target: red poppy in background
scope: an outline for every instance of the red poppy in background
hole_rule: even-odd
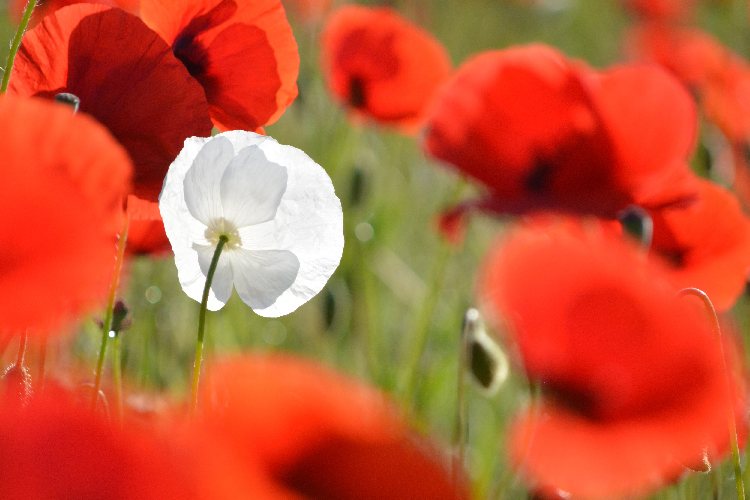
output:
[[[217,439],[224,439],[244,462],[260,468],[284,498],[348,500],[433,499],[468,499],[467,492],[453,485],[445,467],[439,462],[437,453],[406,430],[405,425],[379,392],[311,362],[283,356],[251,356],[218,364],[211,371],[204,411],[205,428]]]
[[[8,92],[12,94],[50,98],[61,92],[72,93],[80,99],[80,111],[91,115],[104,125],[127,150],[134,162],[133,193],[142,199],[157,202],[168,167],[181,150],[185,139],[194,136],[210,136],[212,126],[205,96],[199,83],[191,77],[182,63],[175,58],[167,44],[138,18],[119,9],[93,4],[79,4],[59,10],[25,35],[15,62]],[[133,225],[129,240],[129,250],[164,251],[170,248],[161,223],[138,222]]]
[[[287,13],[291,14],[293,19],[308,23],[316,22],[320,21],[329,10],[332,4],[332,0],[282,0]]]
[[[652,254],[665,258],[671,270],[670,279],[678,289],[690,287],[699,288],[709,296],[717,310],[722,311],[729,309],[744,291],[750,269],[750,219],[744,214],[736,197],[720,186],[707,180],[701,180],[698,200],[684,207],[669,207],[649,212],[653,222]]]
[[[321,65],[330,92],[357,113],[368,116],[381,123],[400,127],[406,131],[415,131],[424,120],[427,109],[436,91],[450,75],[452,66],[446,50],[431,34],[410,22],[391,9],[351,5],[340,8],[330,15],[326,22],[322,36]]]
[[[221,131],[239,129],[253,131],[276,121],[297,96],[296,80],[299,68],[299,57],[296,43],[280,0],[141,0],[140,14],[145,23],[160,35],[171,47],[175,55],[203,87],[213,122]]]
[[[37,100],[7,95],[0,98],[0,155],[3,159],[3,167],[0,171],[0,184],[10,187],[0,200],[0,243],[0,332],[42,334],[53,333],[64,321],[87,313],[101,304],[105,298],[115,259],[115,237],[122,223],[122,199],[127,194],[132,166],[126,153],[104,128],[87,116],[74,116],[70,108]]]
[[[695,106],[690,96],[681,85],[664,71],[654,66],[621,66],[599,73],[568,60],[554,49],[539,44],[480,54],[463,65],[442,93],[428,123],[424,148],[432,155],[449,163],[488,186],[491,198],[484,206],[500,212],[518,213],[536,209],[552,209],[592,214],[612,218],[627,205],[659,206],[694,197],[694,180],[686,161],[693,146],[697,121]]]
[[[511,459],[529,483],[544,497],[557,498],[561,491],[579,499],[632,498],[646,495],[683,474],[683,464],[698,465],[703,448],[712,459],[729,451],[728,413],[731,407],[743,422],[747,401],[736,365],[731,371],[732,399],[725,378],[720,340],[716,338],[705,310],[690,299],[676,297],[674,289],[666,283],[662,267],[643,260],[638,250],[599,225],[571,225],[547,225],[521,229],[488,256],[480,291],[485,305],[497,324],[502,323],[516,344],[527,376],[541,387],[542,399],[516,419],[509,437]]]

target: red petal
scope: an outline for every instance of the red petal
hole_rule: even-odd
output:
[[[221,130],[238,129],[253,130],[276,121],[297,95],[296,81],[299,67],[297,46],[280,0],[263,0],[252,2],[237,2],[233,0],[141,0],[141,15],[145,22],[168,42],[179,59],[183,61],[192,75],[203,85],[214,122]]]
[[[0,227],[0,275],[0,332],[53,333],[64,321],[89,312],[105,299],[115,257],[115,236],[122,223],[121,203],[128,189],[132,166],[125,152],[104,128],[86,116],[74,116],[69,108],[33,99],[23,99],[9,95],[0,99],[0,153],[3,158],[3,167],[0,171],[0,182],[9,188],[0,200],[0,211],[3,215]]]
[[[597,76],[592,83],[597,106],[614,146],[618,165],[616,175],[618,185],[625,187],[632,193],[634,203],[644,206],[651,204],[659,205],[690,196],[695,191],[694,177],[686,162],[695,146],[697,127],[697,110],[693,99],[679,81],[657,66],[631,66],[616,67]]]
[[[673,207],[651,212],[654,228],[652,250],[655,255],[666,258],[673,269],[671,279],[677,288],[694,287],[706,292],[718,311],[729,310],[744,291],[750,269],[750,220],[743,212],[737,199],[725,188],[703,179],[700,183],[700,196],[696,202],[686,207]]]
[[[214,367],[210,387],[213,392],[205,401],[219,401],[215,408],[207,407],[205,422],[211,431],[227,440],[248,463],[261,465],[276,482],[292,494],[307,498],[384,500],[394,498],[422,498],[451,499],[466,498],[466,491],[456,489],[437,460],[425,451],[430,449],[424,443],[419,447],[379,392],[310,362],[282,356],[255,356],[228,362]]]

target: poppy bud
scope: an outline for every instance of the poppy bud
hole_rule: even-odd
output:
[[[55,98],[55,102],[65,104],[71,106],[73,109],[74,114],[78,111],[80,104],[80,99],[75,95],[71,93],[66,93],[65,92],[56,94]]]
[[[509,373],[509,367],[508,358],[499,346],[487,335],[484,324],[478,311],[472,308],[467,311],[463,323],[463,337],[465,353],[469,370],[475,383],[479,385],[480,389],[489,396],[494,394],[502,383],[506,380]]]

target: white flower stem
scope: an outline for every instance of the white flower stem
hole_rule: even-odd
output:
[[[118,241],[118,247],[114,270],[110,286],[105,319],[102,325],[102,338],[92,395],[91,408],[93,412],[96,409],[107,343],[113,315],[115,299],[123,260],[130,220],[127,214]]]
[[[15,57],[19,48],[21,41],[29,22],[33,11],[37,4],[37,0],[30,0],[27,5],[20,24],[11,45],[10,51],[7,59],[6,66],[0,88],[0,92],[5,92],[8,86],[11,72]]]
[[[735,480],[738,500],[745,500],[745,494],[739,452],[738,441],[734,409],[731,396],[732,392],[732,388],[722,342],[720,327],[717,314],[713,305],[706,293],[699,289],[695,288],[686,288],[678,292],[678,297],[688,295],[692,295],[701,299],[712,320],[712,324],[715,335],[720,347],[726,383],[727,394],[729,402],[728,423],[735,475]],[[718,470],[719,466],[714,469]]]
[[[228,241],[228,237],[222,234],[219,238],[218,243],[208,270],[200,308],[198,331],[198,338],[196,348],[196,352],[192,383],[190,409],[190,417],[194,418],[197,405],[197,396],[203,347],[205,327],[205,322],[209,292],[222,249]]]

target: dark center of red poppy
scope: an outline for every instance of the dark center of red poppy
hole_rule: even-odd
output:
[[[197,78],[206,72],[207,66],[204,55],[205,49],[196,39],[200,34],[218,26],[231,18],[237,10],[237,4],[232,0],[222,0],[219,4],[204,14],[197,16],[183,29],[175,40],[172,47],[175,55],[186,67],[191,75]]]
[[[525,188],[532,193],[539,194],[543,193],[549,185],[554,168],[553,165],[545,161],[538,160],[526,178],[524,184]]]
[[[350,79],[349,88],[349,102],[351,106],[358,109],[366,107],[367,99],[364,82],[361,77],[355,76]]]

